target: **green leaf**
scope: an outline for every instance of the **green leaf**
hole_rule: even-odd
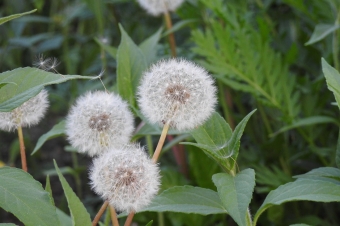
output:
[[[144,55],[141,50],[131,39],[125,31],[121,25],[119,25],[122,36],[120,45],[119,45],[117,53],[117,81],[118,91],[122,98],[128,101],[130,105],[135,106],[135,96],[140,80],[142,74],[147,67],[147,63]]]
[[[153,220],[150,221],[150,222],[145,225],[147,226],[152,226],[153,222]]]
[[[92,224],[90,216],[86,209],[82,203],[73,191],[64,177],[60,171],[55,160],[54,159],[54,164],[58,174],[59,179],[61,183],[67,200],[71,215],[72,219],[72,225],[76,226],[80,225],[85,226],[91,226]]]
[[[306,46],[317,42],[325,38],[325,37],[333,32],[339,28],[340,28],[340,26],[339,25],[331,24],[317,24],[315,28],[313,33],[310,39],[307,43],[305,43]]]
[[[141,211],[164,212],[168,212],[166,211],[185,213],[189,214],[191,213],[204,215],[213,214],[226,214],[227,212],[223,206],[218,195],[215,191],[208,189],[198,187],[186,186],[176,186],[164,191],[153,199],[151,204],[146,208]]]
[[[57,84],[73,79],[93,79],[97,77],[74,75],[66,75],[56,74],[35,68],[26,67],[24,68],[18,68],[11,71],[0,73],[0,83],[12,83],[5,86],[0,89],[0,112],[10,111],[19,106],[31,98],[35,96],[42,90],[44,86],[53,84]]]
[[[16,83],[10,82],[1,82],[0,85],[0,89],[4,86],[9,84],[16,85]]]
[[[339,125],[339,122],[335,119],[331,117],[327,116],[314,116],[306,118],[293,122],[291,125],[286,126],[282,128],[276,132],[270,135],[271,136],[275,136],[283,132],[285,132],[289,130],[305,126],[309,126],[317,124],[332,123]]]
[[[11,20],[18,18],[25,15],[30,14],[38,10],[36,9],[26,12],[18,14],[14,14],[9,16],[0,18],[0,25]]]
[[[47,175],[46,178],[45,192],[46,190],[49,194],[50,201],[53,206],[55,206],[54,200],[53,198],[52,189],[51,187],[49,175]]]
[[[322,57],[322,70],[326,79],[327,85],[329,90],[333,92],[334,95],[339,108],[340,108],[340,75],[338,71],[327,63]]]
[[[213,175],[212,179],[216,186],[218,191],[219,196],[224,206],[230,215],[235,221],[238,225],[242,226],[246,225],[247,210],[251,200],[255,185],[255,171],[252,169],[246,169],[237,174],[235,177],[225,173],[220,173]]]
[[[337,143],[336,156],[336,164],[339,169],[340,167],[340,128],[339,130],[338,139]]]
[[[185,20],[182,20],[173,25],[174,26],[170,29],[165,31],[162,36],[163,37],[167,36],[169,34],[173,33],[190,24],[195,22],[199,22],[198,21],[197,19],[189,19]]]
[[[34,180],[32,176],[20,169],[8,167],[2,167],[0,170],[0,207],[7,211],[12,213],[22,222],[27,226],[46,225],[46,226],[59,225],[59,222],[56,214],[55,207],[51,204],[48,192],[46,192],[38,181]]]
[[[32,153],[30,154],[32,155],[36,153],[46,141],[57,137],[62,136],[65,134],[65,119],[57,124],[49,131],[40,137]]]
[[[280,205],[287,202],[296,201],[302,201],[329,202],[340,202],[340,170],[335,168],[326,167],[313,170],[306,174],[297,176],[298,178],[296,181],[285,184],[270,192],[266,198],[264,202],[257,212],[254,218],[254,226],[260,215],[268,208],[274,205]]]
[[[0,223],[0,226],[17,226],[15,224],[11,223]]]
[[[162,26],[157,32],[147,39],[140,44],[139,47],[143,53],[146,58],[147,64],[151,64],[156,58],[157,50],[157,45],[161,37],[161,33],[163,29]]]
[[[96,43],[100,45],[102,49],[103,48],[111,57],[113,57],[115,60],[117,56],[117,48],[110,46],[105,44],[97,38],[93,39],[97,42]]]

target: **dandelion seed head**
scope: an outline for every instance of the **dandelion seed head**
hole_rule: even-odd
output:
[[[90,173],[91,184],[94,191],[104,199],[109,201],[111,205],[120,211],[136,212],[150,203],[152,199],[157,193],[160,185],[159,170],[156,164],[149,159],[143,149],[136,145],[128,145],[117,150],[111,150],[102,155],[94,160]]]
[[[201,67],[189,61],[181,59],[161,60],[152,66],[149,70],[144,73],[141,83],[138,89],[138,102],[142,112],[149,120],[152,123],[159,123],[161,126],[165,122],[170,122],[170,126],[176,129],[181,130],[192,129],[204,123],[209,117],[214,110],[216,102],[216,89],[214,85],[214,81],[208,73]]]
[[[12,131],[16,129],[20,126],[21,127],[29,127],[38,124],[45,114],[46,110],[49,105],[48,97],[48,93],[46,90],[42,90],[39,94],[25,102],[20,106],[16,108],[9,112],[0,112],[0,129],[6,131]]]
[[[142,8],[144,8],[150,15],[157,16],[164,13],[168,11],[174,11],[185,1],[183,0],[138,0],[138,1]]]
[[[122,100],[120,96],[102,91],[97,91],[95,92],[89,92],[78,98],[75,104],[71,109],[66,120],[66,133],[71,144],[74,147],[81,153],[86,153],[91,156],[100,154],[112,148],[121,146],[129,142],[132,133],[134,128],[134,122],[132,113],[129,111],[127,103]]]

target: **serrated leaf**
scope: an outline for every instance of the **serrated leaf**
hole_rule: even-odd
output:
[[[135,106],[135,96],[140,80],[142,74],[147,67],[147,63],[144,55],[140,49],[131,39],[125,31],[121,25],[119,25],[122,36],[120,45],[119,45],[117,53],[117,81],[118,91],[122,98],[128,101],[130,105]]]
[[[223,206],[218,195],[215,191],[208,189],[198,187],[186,186],[176,186],[164,191],[164,192],[157,196],[153,199],[151,204],[146,208],[141,211],[164,212],[171,211],[169,212],[191,213],[204,215],[213,214],[226,214],[227,212]]]
[[[25,15],[30,14],[38,10],[36,9],[26,12],[18,14],[14,14],[9,16],[0,18],[0,25],[11,20],[18,18]]]
[[[34,226],[38,225],[45,226],[58,226],[59,222],[56,213],[55,207],[50,202],[49,194],[43,189],[42,185],[29,174],[20,169],[8,167],[2,167],[0,170],[0,207],[7,211],[12,213],[23,223],[28,226]]]
[[[337,125],[339,125],[339,122],[335,119],[331,117],[327,116],[313,116],[311,117],[310,117],[298,120],[292,123],[291,125],[285,126],[280,129],[276,132],[270,135],[271,136],[275,136],[283,132],[285,132],[289,130],[305,126],[308,126],[318,124],[329,123],[333,123]]]
[[[333,92],[334,95],[339,108],[340,108],[340,75],[338,71],[327,63],[324,59],[323,57],[322,59],[322,70],[326,79],[327,85],[329,90]]]
[[[311,37],[308,42],[305,43],[306,46],[317,42],[323,39],[328,35],[335,31],[336,30],[340,28],[340,26],[339,25],[331,24],[317,24],[315,28]]]
[[[57,137],[62,136],[65,134],[65,119],[54,126],[53,127],[52,129],[43,135],[39,138],[37,143],[31,155],[35,154],[41,147],[45,142],[49,140]]]
[[[235,177],[225,173],[220,173],[213,175],[212,179],[216,186],[218,191],[219,196],[224,206],[230,215],[235,221],[238,225],[242,226],[246,225],[246,220],[247,210],[251,200],[255,185],[255,173],[253,169],[246,169],[237,174]]]
[[[161,33],[163,29],[162,27],[160,28],[159,28],[157,32],[144,41],[139,45],[139,47],[143,53],[146,58],[146,60],[147,64],[151,64],[156,58],[157,50],[157,45],[161,37]]]
[[[337,183],[336,180],[327,180],[328,176],[322,175],[325,173],[336,176],[338,181],[340,179],[339,175],[340,169],[335,169],[338,171],[321,168],[321,169],[314,170],[307,174],[298,176],[299,177],[296,181],[285,184],[270,192],[261,206],[257,212],[254,218],[254,225],[261,214],[268,208],[274,205],[280,205],[287,202],[296,201],[304,201],[327,202],[340,202],[340,184]],[[318,174],[319,176],[315,176]]]
[[[54,84],[58,84],[69,80],[76,79],[93,79],[97,77],[74,75],[64,75],[56,74],[35,68],[26,67],[24,68],[18,68],[11,71],[7,71],[0,74],[0,83],[15,83],[13,84],[9,84],[5,86],[0,89],[0,112],[10,111],[19,106],[31,98],[35,96],[42,90],[44,86]]]
[[[92,224],[90,216],[86,209],[80,200],[73,191],[64,177],[60,171],[55,160],[54,159],[54,164],[60,181],[62,185],[68,204],[70,211],[72,219],[72,225],[76,226],[80,225],[85,226],[92,226]]]
[[[109,55],[115,59],[116,59],[117,55],[117,48],[110,46],[105,44],[97,38],[93,39],[97,42],[96,43],[100,45]]]

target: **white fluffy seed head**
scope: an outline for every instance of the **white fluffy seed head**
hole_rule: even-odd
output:
[[[185,1],[183,0],[138,0],[138,1],[142,8],[143,8],[150,14],[154,16],[157,16],[164,13],[168,11],[174,11]]]
[[[16,129],[20,126],[23,127],[27,127],[38,124],[44,115],[49,105],[48,97],[48,93],[46,90],[42,90],[39,94],[33,97],[24,103],[20,106],[9,112],[0,112],[0,129],[6,131],[12,131]]]
[[[158,166],[149,159],[143,149],[138,146],[130,145],[117,150],[112,150],[93,160],[93,165],[90,172],[90,179],[93,190],[104,199],[109,201],[111,205],[120,211],[137,212],[141,209],[149,204],[158,191],[160,183],[160,179]]]
[[[214,109],[216,102],[216,90],[213,79],[203,68],[191,62],[181,59],[161,60],[152,66],[149,70],[145,72],[138,90],[138,100],[141,111],[147,117],[151,123],[156,123],[163,124],[170,121],[170,126],[178,130],[192,129],[204,123],[210,116]]]
[[[71,144],[74,147],[81,153],[85,153],[91,156],[100,154],[112,148],[119,147],[128,143],[132,134],[134,127],[134,122],[132,113],[128,110],[128,104],[122,100],[120,96],[102,91],[97,91],[95,92],[89,92],[78,98],[75,104],[71,109],[66,120],[66,133]]]

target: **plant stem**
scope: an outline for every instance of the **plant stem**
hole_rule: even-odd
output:
[[[174,36],[174,33],[173,32],[168,35],[169,45],[170,43],[171,53],[172,57],[176,57],[177,53],[176,55],[176,44]],[[164,14],[164,17],[166,25],[167,30],[173,29],[172,28],[172,23],[170,15],[168,11],[167,10]]]
[[[252,220],[249,208],[247,210],[246,221],[246,225],[251,226],[252,226]]]
[[[150,157],[153,153],[152,149],[153,150],[152,135],[146,135],[146,138],[145,136],[148,150]]]
[[[25,149],[24,140],[23,135],[22,128],[20,125],[17,129],[18,133],[18,135],[20,146],[20,153],[21,157],[22,169],[27,172],[28,171],[27,166],[26,156]]]
[[[156,163],[159,157],[161,151],[164,144],[165,139],[168,131],[169,130],[170,122],[169,120],[168,122],[166,122],[164,126],[162,131],[161,136],[157,145],[156,149],[152,158],[152,160],[155,164]]]
[[[105,212],[106,209],[109,204],[108,200],[107,202],[106,200],[96,215],[92,223],[92,226],[96,226],[104,212]]]
[[[118,221],[116,212],[113,206],[109,206],[111,216],[112,224],[114,226],[119,226],[119,222]]]
[[[162,212],[158,212],[157,216],[158,214],[158,226],[165,226],[164,219],[164,214]]]
[[[127,218],[125,223],[124,226],[130,226],[132,222],[132,220],[134,216],[135,213],[134,212],[130,212],[130,213]]]
[[[229,110],[229,106],[227,98],[228,98],[227,93],[227,89],[225,93],[224,88],[224,87],[222,82],[220,81],[216,82],[218,83],[219,92],[220,102],[223,110],[224,116],[224,117],[227,121],[231,128],[233,129],[235,128],[235,124],[230,111]],[[230,98],[230,100],[232,106],[232,101]]]

